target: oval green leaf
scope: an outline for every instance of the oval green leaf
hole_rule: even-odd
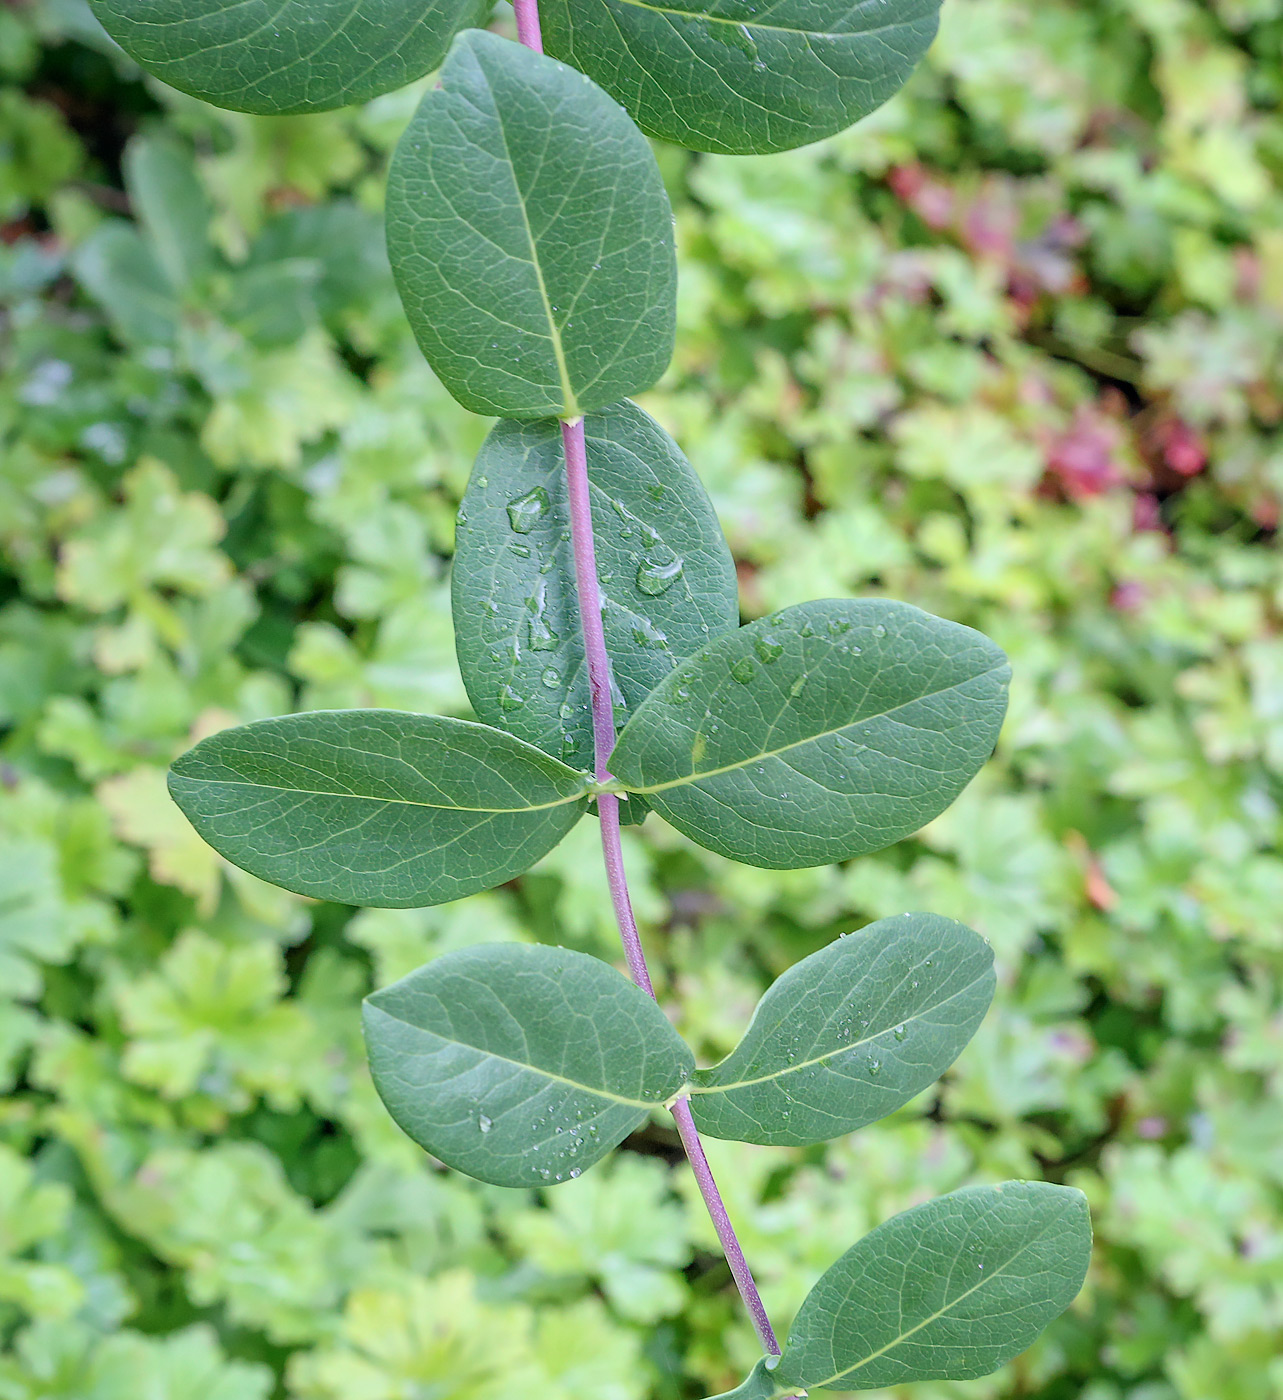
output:
[[[642,0],[542,0],[543,39],[549,52],[581,69],[625,105],[646,133],[697,150],[745,154],[781,151],[809,143],[843,130],[882,104],[902,86],[935,37],[940,0],[780,0],[764,5],[747,0],[680,0],[668,5]]]
[[[306,896],[374,907],[415,907],[448,901],[501,883],[525,871],[560,840],[586,809],[588,778],[511,735],[468,721],[386,710],[310,712],[261,721],[212,735],[176,760],[169,773],[171,795],[200,835],[225,858],[262,879]]]
[[[604,1156],[684,1084],[693,1063],[691,1053],[654,1001],[603,961],[566,949],[508,944],[475,946],[445,955],[365,1000],[365,1034],[375,1085],[394,1119],[414,1141],[455,1169],[496,1185],[525,1188],[572,1178]]]
[[[449,391],[473,412],[518,418],[573,417],[648,388],[665,369],[673,349],[676,270],[670,205],[651,149],[622,108],[576,70],[491,34],[473,30],[456,38],[435,91],[429,91],[398,146],[390,171],[387,204],[389,254],[405,311],[425,356]]]
[[[918,913],[881,920],[816,952],[784,973],[764,995],[740,1044],[719,1066],[695,1072],[691,1109],[699,1129],[713,1136],[769,1145],[807,1145],[853,1131],[896,1110],[939,1078],[975,1033],[991,1002],[995,983],[992,951],[982,938],[964,925],[938,915]]]
[[[481,449],[459,512],[452,590],[456,646],[464,682],[478,718],[509,730],[576,768],[591,769],[594,756],[590,704],[570,535],[561,432],[556,421],[498,423]],[[616,721],[619,726],[681,659],[738,624],[738,591],[733,561],[703,486],[672,439],[637,406],[624,402],[585,419],[587,459],[606,639],[616,686]]]
[[[840,860],[886,847],[917,830],[949,805],[991,754],[1004,716],[1009,669],[1002,651],[982,634],[901,603],[879,600],[809,602],[761,620],[715,641],[679,666],[634,713],[612,755],[611,770],[624,787],[644,794],[651,806],[691,839],[732,859],[769,868],[796,868]]]
[[[171,86],[220,107],[260,114],[290,114],[323,111],[364,101],[407,84],[438,67],[455,32],[485,20],[492,0],[368,0],[357,7],[346,0],[135,0],[90,0],[92,10],[107,32],[141,67]]]
[[[774,1373],[774,1398],[794,1394],[799,1387],[860,1391],[934,1379],[966,1380],[989,1374],[1025,1350],[1043,1329],[1074,1300],[1086,1276],[1092,1237],[1086,1197],[1075,1189],[1045,1183],[1015,1181],[960,1190],[900,1214],[869,1233],[824,1274],[803,1303]]]

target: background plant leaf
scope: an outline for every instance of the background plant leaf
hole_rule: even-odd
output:
[[[765,6],[742,0],[689,0],[670,6],[637,0],[545,0],[540,8],[547,51],[582,69],[622,102],[647,134],[697,150],[745,154],[780,151],[812,142],[844,129],[882,104],[901,87],[935,36],[940,0],[776,0]]]
[[[605,962],[567,949],[499,943],[450,952],[365,1000],[364,1019],[367,1046],[378,1092],[402,1129],[424,1148],[460,1171],[497,1185],[523,1187],[572,1178],[605,1155],[688,1079],[694,1057],[654,1002]]]
[[[437,67],[454,33],[463,27],[484,22],[492,0],[377,0],[354,7],[345,0],[212,0],[196,8],[182,0],[91,0],[91,8],[106,30],[137,63],[171,86],[221,107],[253,113],[278,114],[317,112],[360,102],[403,86]]]
[[[651,148],[622,109],[576,70],[491,34],[471,30],[455,39],[436,89],[428,92],[399,144],[390,169],[387,202],[389,255],[406,313],[423,353],[452,395],[474,412],[526,418],[578,415],[648,388],[667,367],[673,347],[676,275],[670,205]]]
[[[612,771],[626,788],[639,790],[657,811],[691,839],[733,859],[771,868],[794,868],[838,860],[891,845],[947,808],[991,753],[1004,717],[1009,670],[1000,648],[980,634],[902,603],[880,600],[802,603],[717,639],[676,669],[635,712],[613,753]]]
[[[827,1271],[809,1293],[794,1322],[775,1376],[777,1397],[800,1387],[860,1391],[938,1378],[965,1380],[988,1374],[1027,1348],[1041,1330],[1070,1304],[1082,1286],[1090,1256],[1091,1228],[1086,1199],[1080,1191],[1047,1183],[1015,1181],[957,1191],[897,1215],[863,1238]]]
[[[772,1145],[805,1145],[849,1133],[896,1110],[939,1077],[967,1044],[988,1009],[994,990],[993,954],[983,939],[960,923],[936,915],[919,913],[884,919],[832,943],[787,970],[764,995],[739,1046],[716,1067],[695,1072],[692,1111],[700,1130],[718,1137]]]
[[[452,583],[456,647],[465,684],[478,718],[512,732],[577,768],[590,769],[594,758],[591,720],[566,500],[563,446],[556,421],[499,423],[482,446],[460,509]],[[629,402],[586,418],[587,457],[605,631],[616,688],[616,724],[622,726],[628,715],[682,658],[738,623],[738,592],[733,562],[705,490],[675,443],[651,418]]]
[[[414,907],[453,899],[500,883],[525,870],[558,841],[585,810],[586,777],[509,734],[469,721],[383,710],[300,713],[219,732],[182,755],[170,769],[170,793],[201,836],[221,854],[252,874],[301,894],[376,907]]]

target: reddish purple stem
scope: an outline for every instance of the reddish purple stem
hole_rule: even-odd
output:
[[[598,782],[610,781],[609,762],[616,736],[610,664],[604,633],[601,596],[597,572],[583,418],[562,422],[572,547],[590,693],[595,755],[595,776]],[[671,1105],[678,1131],[710,1217],[761,1344],[769,1354],[779,1355],[779,1345],[704,1151],[686,1096]],[[633,982],[654,999],[655,995],[630,900],[622,851],[618,796],[605,792],[596,797],[609,892]]]
[[[543,53],[538,0],[512,0],[516,21],[519,42],[537,53]]]

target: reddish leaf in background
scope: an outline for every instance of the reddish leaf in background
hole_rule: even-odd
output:
[[[945,184],[929,175],[921,165],[916,164],[892,167],[887,177],[889,186],[895,196],[931,228],[938,231],[948,228],[954,220],[955,192]]]
[[[1200,434],[1190,425],[1177,415],[1160,420],[1155,425],[1153,431],[1154,444],[1165,466],[1184,477],[1191,477],[1201,472],[1207,464],[1206,447]]]
[[[1048,476],[1070,499],[1083,499],[1096,496],[1122,483],[1124,477],[1116,457],[1122,441],[1122,432],[1118,423],[1089,406],[1079,406],[1068,428],[1056,435],[1048,446],[1046,460]]]
[[[1148,531],[1162,532],[1164,528],[1161,516],[1161,507],[1157,496],[1149,492],[1144,492],[1137,495],[1134,502],[1132,527],[1134,532],[1139,533]]]

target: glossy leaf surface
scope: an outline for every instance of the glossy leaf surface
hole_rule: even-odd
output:
[[[564,458],[559,424],[546,421],[497,424],[479,454],[460,510],[452,584],[456,645],[463,678],[478,718],[503,727],[577,768],[591,769],[594,747],[566,496]],[[733,561],[703,486],[672,439],[638,407],[625,402],[588,417],[584,428],[605,633],[614,677],[617,726],[685,656],[738,623],[738,593]]]
[[[439,65],[454,34],[462,28],[484,22],[491,0],[371,0],[356,6],[346,0],[126,0],[91,0],[91,8],[106,30],[139,65],[173,87],[224,108],[262,114],[314,113],[360,102],[412,82]]]
[[[881,920],[816,952],[785,972],[765,994],[740,1045],[719,1066],[695,1072],[692,1111],[698,1127],[711,1135],[762,1144],[805,1145],[849,1133],[896,1110],[939,1077],[968,1043],[987,1011],[994,990],[993,953],[981,937],[960,923],[933,914],[910,914]]]
[[[548,51],[582,69],[625,105],[646,133],[699,150],[740,153],[781,151],[839,132],[875,109],[901,87],[931,43],[937,28],[939,0],[773,0],[763,5],[744,0],[682,0],[670,5],[640,0],[542,0],[543,34]]]
[[[561,948],[504,944],[477,946],[446,954],[365,1000],[365,1035],[376,1086],[393,1117],[411,1138],[452,1167],[498,1186],[525,1187],[569,1179],[604,1156],[685,1082],[694,1060],[655,1002],[604,961]]]
[[[1083,1284],[1093,1239],[1085,1196],[1075,1189],[1043,1183],[1015,1181],[957,1191],[895,1216],[862,1239],[822,1276],[797,1314],[778,1366],[770,1371],[763,1362],[733,1395],[738,1400],[777,1400],[802,1388],[859,1391],[943,1378],[965,1380],[989,1374],[1025,1350],[1039,1333],[1072,1302]]]
[[[901,603],[878,600],[802,603],[716,640],[676,669],[635,712],[613,753],[611,770],[626,788],[639,790],[657,811],[693,840],[730,858],[771,868],[795,868],[839,860],[885,847],[918,829],[948,806],[991,754],[1004,716],[1009,669],[1000,648],[979,633]]]
[[[509,734],[467,721],[383,709],[301,713],[216,733],[179,758],[170,769],[170,793],[201,836],[228,860],[261,878],[306,896],[378,907],[414,907],[447,901],[503,882],[524,871],[556,843],[584,812],[587,778]]]
[[[387,208],[389,253],[406,314],[426,358],[451,393],[472,411],[518,418],[571,416],[607,405],[650,386],[666,368],[673,346],[676,274],[670,207],[651,148],[623,110],[604,92],[572,68],[488,33],[471,31],[457,37],[441,74],[441,87],[427,93],[398,147],[390,171]]]

